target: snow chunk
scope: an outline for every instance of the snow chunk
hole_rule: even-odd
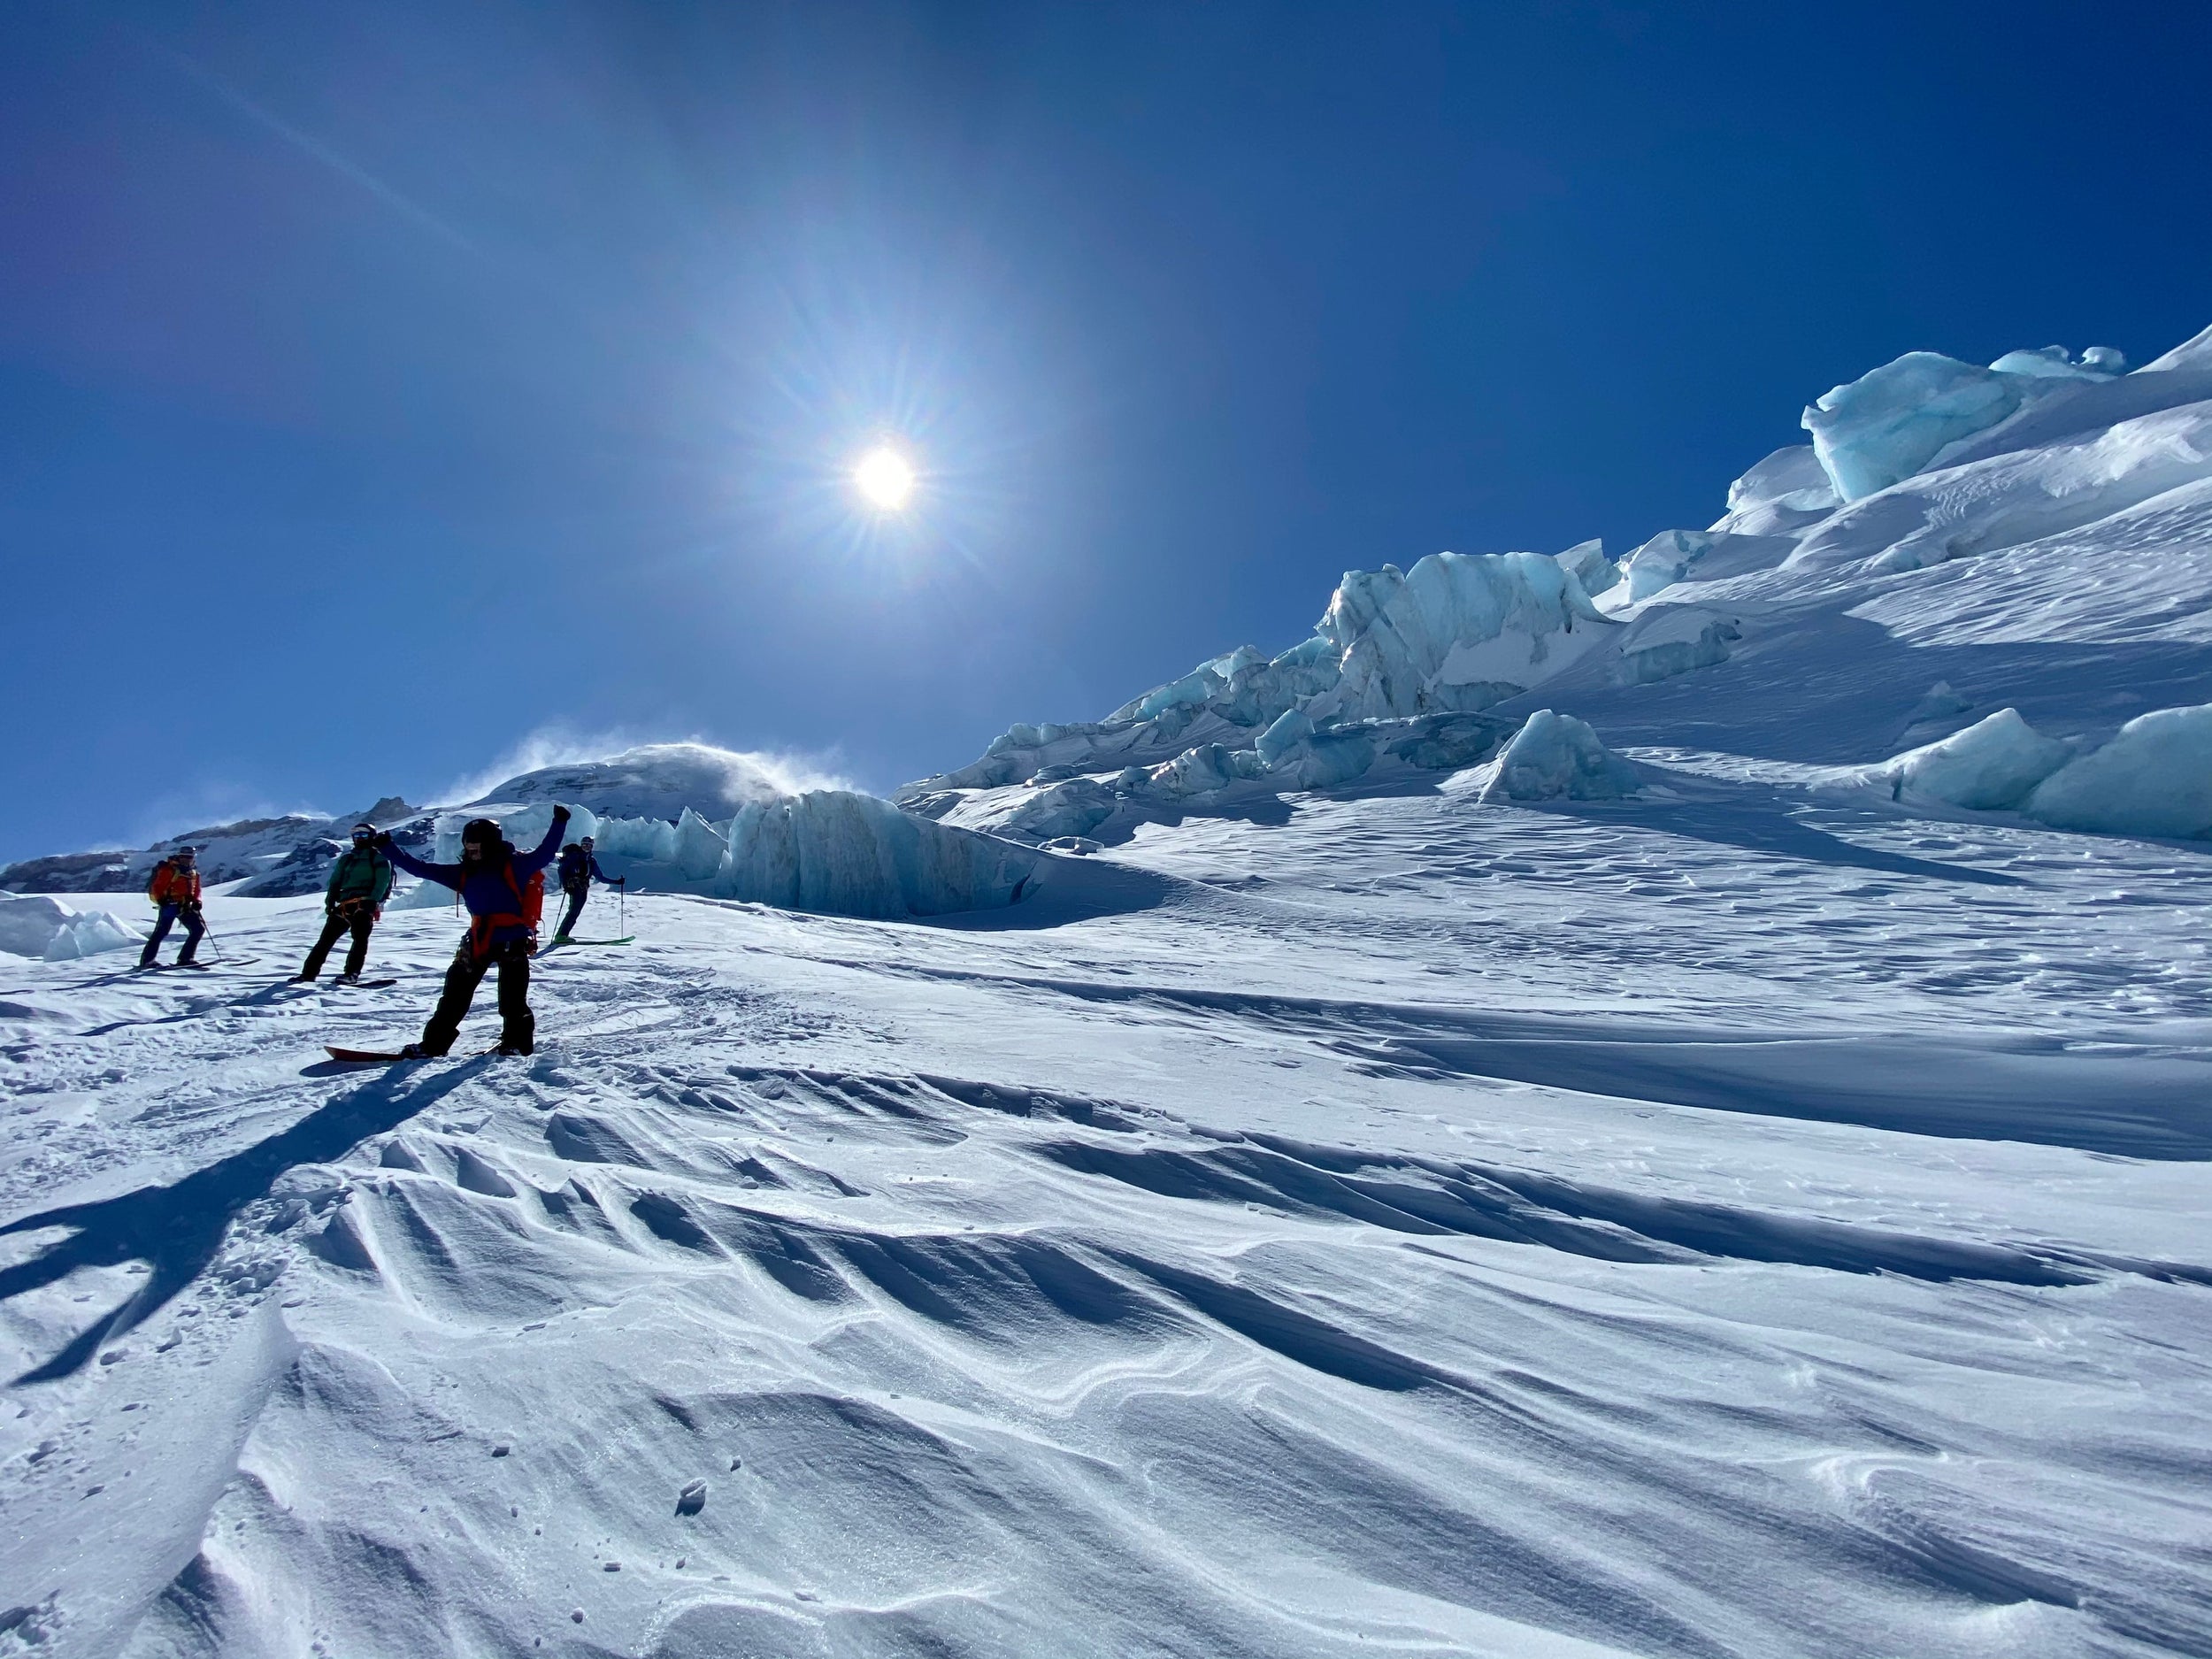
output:
[[[1347,572],[1316,631],[1340,653],[1339,684],[1305,706],[1312,718],[1403,718],[1434,711],[1473,711],[1531,687],[1577,658],[1597,642],[1608,626],[1577,579],[1553,558],[1533,553],[1466,556],[1446,552],[1425,557],[1406,573],[1387,564],[1379,572]]]
[[[2072,360],[2066,347],[2054,344],[2036,350],[2020,349],[2008,352],[1989,365],[1993,371],[2039,378],[2103,380],[2124,372],[2125,359],[2115,348],[2093,347],[2085,351],[2078,362]]]
[[[1733,643],[1742,637],[1737,618],[1700,605],[1669,602],[1646,611],[1631,626],[1620,656],[1620,680],[1626,684],[1651,683],[1728,661]]]
[[[1973,810],[2002,810],[2018,807],[2039,784],[2065,765],[2074,753],[2070,745],[2038,733],[2013,708],[2005,708],[1947,737],[1893,757],[1872,775],[1889,786],[1893,800],[1903,800],[1909,793]]]
[[[1041,790],[998,821],[995,826],[1010,833],[1043,841],[1086,838],[1116,812],[1121,799],[1114,789],[1093,778],[1080,777],[1060,781]]]
[[[1833,486],[1812,445],[1801,444],[1784,447],[1768,455],[1730,484],[1726,503],[1731,512],[1740,512],[1763,504],[1778,503],[1805,511],[1830,511],[1839,503]]]
[[[1617,586],[1622,579],[1620,568],[1604,554],[1602,538],[1592,538],[1554,556],[1562,567],[1578,580],[1586,593],[1594,598]]]
[[[2054,827],[2115,834],[2201,838],[2212,834],[2212,704],[2154,710],[2127,722],[2106,745],[2068,764],[2039,784],[2027,800],[2025,812]]]
[[[2017,379],[1933,352],[1918,351],[1906,354],[1848,384],[1836,387],[1806,409],[1801,419],[1821,465],[1843,502],[1857,501],[1917,472],[1947,445],[1996,425],[2019,408],[2023,398]]]
[[[108,950],[142,946],[144,937],[104,910],[82,911],[45,895],[21,895],[0,893],[0,951],[52,961],[70,960]]]
[[[1683,579],[1690,566],[1710,551],[1715,541],[1709,533],[1686,530],[1663,531],[1632,550],[1624,561],[1631,603],[1640,602]]]
[[[1486,774],[1478,790],[1478,799],[1528,802],[1556,799],[1589,800],[1616,799],[1634,793],[1640,783],[1634,769],[1607,749],[1589,725],[1574,717],[1543,709],[1532,714],[1500,755],[1483,770]]]
[[[1716,532],[1759,535],[1795,534],[1842,505],[1832,484],[1809,443],[1783,447],[1767,456],[1732,483],[1728,492],[1726,514],[1709,527]]]
[[[1718,580],[1777,565],[1793,552],[1796,545],[1790,536],[1679,529],[1662,532],[1632,551],[1623,562],[1629,586],[1628,599],[1637,603],[1677,583],[1690,580]]]

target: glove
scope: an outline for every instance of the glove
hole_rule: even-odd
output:
[[[372,908],[372,922],[380,922],[382,912],[381,906],[376,906]]]
[[[616,886],[626,887],[626,877],[619,877],[614,879]]]
[[[553,808],[552,818],[555,822],[566,822],[572,816],[567,805],[557,803]]]
[[[380,830],[373,836],[372,845],[380,849],[388,849],[393,843],[393,838],[388,831]]]

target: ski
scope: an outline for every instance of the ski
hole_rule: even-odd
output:
[[[557,942],[565,946],[611,946],[624,945],[634,941],[636,936],[628,935],[618,938],[600,939],[578,939],[572,938]]]
[[[411,1056],[394,1051],[365,1050],[326,1045],[326,1052],[334,1061],[348,1064],[391,1064],[433,1057],[425,1056]]]
[[[329,982],[329,988],[352,988],[365,989],[388,987],[397,983],[396,978],[380,978],[373,979],[365,979],[353,981],[334,980]]]

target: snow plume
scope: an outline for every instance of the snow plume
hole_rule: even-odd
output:
[[[634,734],[615,730],[587,734],[555,722],[534,730],[487,767],[459,780],[431,798],[452,803],[530,800],[534,795],[507,792],[533,776],[604,764],[650,768],[657,760],[694,774],[730,799],[733,808],[746,802],[826,789],[849,791],[857,787],[836,770],[835,757],[724,749],[698,737],[641,742]],[[689,803],[704,810],[706,802]]]

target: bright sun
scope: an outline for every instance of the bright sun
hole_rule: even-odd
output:
[[[917,478],[911,465],[901,454],[887,444],[872,449],[859,461],[854,471],[854,481],[864,496],[879,510],[893,512],[905,506],[912,493]]]

